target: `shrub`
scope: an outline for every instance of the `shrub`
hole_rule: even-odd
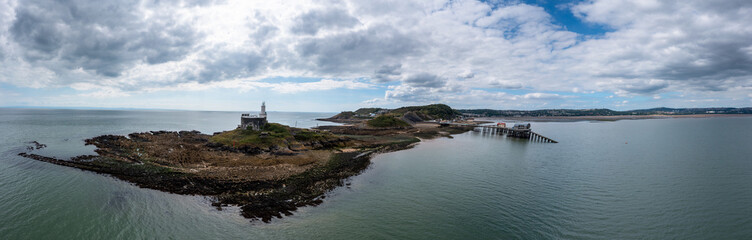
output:
[[[390,127],[405,127],[410,126],[410,124],[393,116],[387,115],[381,115],[377,117],[368,121],[367,120],[367,125],[373,127],[385,128]]]
[[[263,126],[262,131],[268,131],[268,132],[280,134],[289,133],[289,128],[283,125],[276,123],[268,123]]]

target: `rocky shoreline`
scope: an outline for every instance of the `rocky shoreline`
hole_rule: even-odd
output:
[[[347,178],[357,175],[367,168],[374,154],[410,148],[422,138],[433,138],[466,131],[471,129],[439,128],[410,128],[365,130],[344,126],[316,129],[322,134],[314,135],[308,130],[289,129],[291,133],[298,133],[266,145],[232,145],[220,143],[217,139],[222,139],[220,133],[208,135],[193,131],[168,132],[162,131],[130,134],[126,136],[105,135],[86,140],[86,144],[96,146],[96,155],[86,155],[65,159],[60,159],[24,152],[17,154],[23,157],[40,161],[108,175],[134,184],[138,186],[177,194],[210,196],[212,200],[212,205],[220,209],[225,206],[232,205],[240,206],[241,215],[252,220],[270,221],[274,218],[289,215],[298,208],[304,206],[314,206],[320,204],[328,191],[342,185]],[[42,145],[38,142],[32,149]]]

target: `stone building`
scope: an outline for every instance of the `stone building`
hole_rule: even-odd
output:
[[[267,122],[267,115],[265,109],[265,102],[262,102],[260,114],[258,115],[242,114],[241,117],[241,122],[239,126],[238,127],[242,129],[246,129],[250,128],[253,130],[258,131],[262,129]]]

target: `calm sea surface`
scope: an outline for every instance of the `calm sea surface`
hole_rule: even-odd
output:
[[[455,137],[425,141],[413,149],[375,156],[372,166],[362,174],[350,179],[351,185],[333,190],[321,206],[302,208],[293,216],[275,220],[270,224],[250,223],[234,208],[216,211],[204,197],[175,195],[137,187],[107,176],[18,157],[29,141],[38,141],[49,146],[33,153],[61,157],[93,153],[93,146],[83,147],[83,139],[105,134],[121,134],[154,130],[197,130],[207,133],[231,129],[238,124],[239,113],[229,112],[0,109],[0,239],[204,239],[227,238],[258,239],[680,239],[752,239],[752,117],[685,119],[627,120],[612,122],[569,122],[533,123],[533,130],[561,142],[557,144],[534,143],[492,135],[470,132]],[[269,112],[270,121],[305,127],[328,124],[313,120],[333,113],[289,113]]]

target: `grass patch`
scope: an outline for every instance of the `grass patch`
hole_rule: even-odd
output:
[[[356,109],[355,113],[361,115],[369,115],[369,114],[378,112],[379,110],[383,110],[380,108],[361,108],[357,110]]]
[[[259,131],[255,131],[251,129],[239,129],[228,131],[212,136],[209,141],[237,148],[246,146],[251,147],[268,148],[272,146],[283,146],[294,145],[298,143],[307,143],[317,141],[324,141],[338,138],[334,134],[323,132],[319,132],[306,129],[293,128],[277,123],[268,123]]]
[[[332,134],[325,134],[318,132],[303,129],[294,133],[294,139],[298,141],[306,141],[323,140],[327,139],[333,136]]]
[[[275,123],[266,123],[262,129],[262,131],[266,131],[277,136],[282,137],[290,135],[290,128],[287,126],[281,124]]]
[[[447,105],[443,104],[430,104],[432,105],[418,106],[412,106],[399,108],[392,111],[392,113],[403,114],[410,112],[415,112],[420,114],[417,115],[424,115],[425,120],[432,119],[439,119],[437,118],[446,119],[452,119],[457,116],[461,114]]]
[[[237,129],[220,133],[211,137],[210,141],[228,146],[239,147],[246,146],[267,148],[271,146],[284,144],[287,140],[292,140],[292,135],[290,132],[289,127],[275,123],[267,123],[262,129],[261,131],[256,131],[249,129]],[[263,135],[262,132],[265,132],[269,134]]]
[[[407,127],[411,125],[408,123],[391,115],[381,115],[377,117],[368,121],[367,120],[367,125],[373,127],[383,128],[398,127]]]

